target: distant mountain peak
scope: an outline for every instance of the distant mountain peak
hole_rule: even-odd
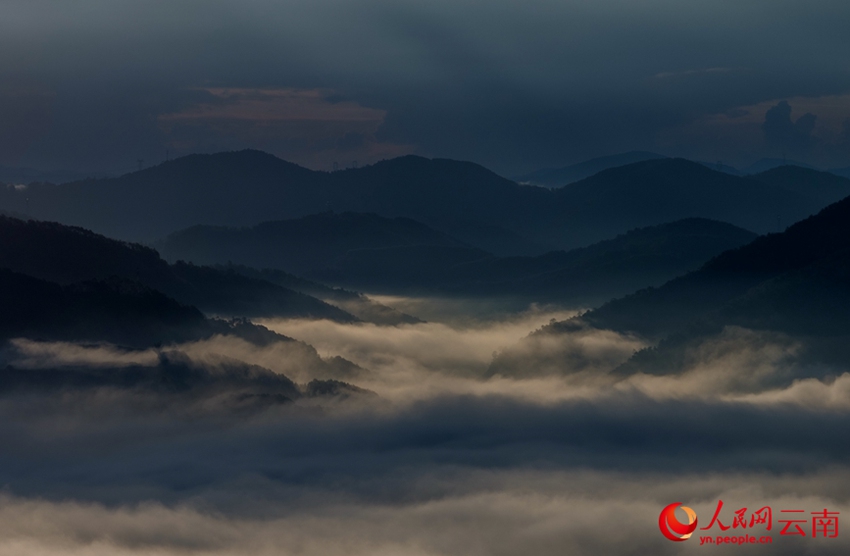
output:
[[[608,169],[648,160],[668,158],[666,156],[646,151],[631,151],[622,153],[593,158],[580,163],[558,168],[547,168],[512,178],[519,183],[555,188],[576,182]]]
[[[753,175],[757,177],[760,176],[786,174],[797,176],[810,176],[815,174],[825,178],[846,179],[835,175],[827,171],[820,170],[809,166],[801,166],[794,164],[785,164],[765,170]]]
[[[546,250],[584,246],[635,228],[695,216],[725,221],[760,233],[775,231],[849,194],[837,177],[796,184],[766,176],[737,177],[688,160],[660,158],[609,168],[558,190],[520,185],[472,162],[407,155],[360,168],[333,172],[312,171],[255,149],[183,157],[137,173],[111,179],[80,182],[59,186],[33,185],[24,190],[0,187],[0,210],[82,226],[113,237],[148,242],[193,225],[244,227],[267,221],[286,220],[329,210],[373,213],[388,217],[404,216],[442,230],[467,243],[500,254],[539,254]]]
[[[225,151],[214,153],[194,153],[179,157],[139,170],[121,176],[135,179],[177,174],[189,172],[207,172],[211,171],[233,173],[263,170],[268,171],[282,171],[292,174],[312,174],[314,171],[280,158],[272,154],[257,149],[246,149],[237,151]]]
[[[682,158],[663,158],[636,162],[603,170],[574,184],[567,188],[558,191],[560,193],[584,183],[603,182],[612,178],[623,178],[629,180],[646,180],[648,174],[655,174],[666,179],[672,179],[685,178],[694,176],[713,177],[723,180],[736,178],[728,174],[710,168],[701,163]]]
[[[510,181],[497,174],[491,170],[474,162],[443,158],[429,158],[411,154],[380,161],[374,164],[355,169],[348,169],[338,173],[360,171],[371,169],[375,170],[390,169],[396,170],[423,169],[443,170],[448,169],[463,169],[467,171],[473,171],[499,178],[506,181]]]
[[[744,174],[758,174],[774,168],[785,166],[793,166],[815,170],[816,168],[808,164],[797,161],[784,158],[763,158],[743,169]]]

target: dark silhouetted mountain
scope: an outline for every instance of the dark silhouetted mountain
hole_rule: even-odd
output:
[[[668,158],[662,155],[643,151],[632,151],[623,153],[594,158],[580,163],[558,168],[543,169],[512,178],[517,182],[525,184],[536,185],[551,188],[561,187],[588,177],[607,169],[643,161]]]
[[[304,396],[313,397],[328,397],[347,398],[353,396],[375,396],[374,392],[354,386],[345,382],[332,379],[326,380],[322,380],[314,379],[305,385],[303,389]]]
[[[757,174],[776,168],[789,165],[812,170],[817,170],[814,167],[807,164],[782,158],[763,158],[747,167],[742,170],[744,174]]]
[[[249,277],[267,281],[315,297],[342,309],[363,321],[381,325],[394,325],[422,323],[422,320],[380,303],[363,294],[340,288],[335,288],[311,281],[277,269],[268,269],[258,270],[242,265],[227,264],[216,267],[226,271],[233,271]]]
[[[410,293],[439,291],[445,282],[447,270],[462,264],[481,259],[489,255],[485,252],[467,247],[455,246],[412,245],[406,246],[366,249],[347,252],[333,262],[333,266],[309,273],[320,280],[348,285],[365,289],[376,288],[386,292]]]
[[[775,386],[786,386],[791,380],[811,377],[822,378],[837,368],[843,372],[850,357],[850,258],[850,249],[845,248],[817,260],[801,268],[788,271],[766,280],[716,308],[691,317],[682,329],[663,338],[657,346],[639,351],[614,371],[623,375],[639,372],[650,374],[677,374],[693,365],[694,354],[700,352],[700,345],[708,341],[714,341],[731,327],[783,334],[772,340],[789,345],[789,336],[795,344],[796,357],[805,364],[796,366],[793,373],[777,377],[779,381]]]
[[[83,229],[47,222],[29,221],[0,217],[0,267],[61,284],[118,277],[136,282],[163,293],[185,304],[195,306],[208,313],[242,316],[275,316],[325,318],[346,322],[357,320],[344,311],[309,296],[263,280],[246,277],[238,273],[199,267],[185,263],[169,265],[151,248],[110,239]]]
[[[25,220],[29,219],[27,215],[23,213],[12,211],[0,210],[0,216]]]
[[[436,229],[441,231],[470,245],[495,254],[503,256],[520,254],[533,255],[542,254],[552,249],[551,245],[543,241],[532,241],[521,235],[499,226],[458,220],[451,220],[435,218],[429,220],[429,225]]]
[[[24,391],[82,391],[106,388],[116,391],[131,391],[140,398],[144,393],[155,395],[161,401],[170,396],[182,398],[183,402],[194,399],[209,399],[223,394],[241,398],[262,395],[269,401],[280,403],[290,402],[302,396],[300,389],[291,379],[263,368],[233,360],[220,359],[214,368],[208,368],[191,360],[182,353],[175,351],[160,352],[158,363],[153,366],[133,365],[115,368],[69,367],[51,368],[21,371],[10,366],[0,372],[0,394]]]
[[[198,309],[180,303],[139,283],[115,277],[103,280],[91,280],[63,285],[35,278],[0,268],[0,339],[23,337],[33,339],[56,341],[109,342],[126,346],[145,347],[204,339],[217,335],[231,336],[243,339],[258,346],[265,346],[278,342],[286,342],[297,346],[304,360],[329,369],[351,365],[348,361],[337,362],[321,360],[313,348],[242,319],[227,320],[207,319]]]
[[[520,245],[530,246],[531,251],[538,252],[551,244],[546,234],[539,231],[548,230],[556,211],[552,211],[551,192],[539,187],[521,186],[473,163],[442,159],[430,159],[414,156],[405,156],[362,168],[331,173],[332,185],[328,195],[328,208],[333,210],[375,213],[387,217],[408,217],[443,231],[450,229],[454,238],[475,246],[487,245],[500,253],[508,252]]]
[[[450,265],[477,259],[489,255],[409,218],[385,218],[373,214],[347,213],[338,214],[329,212],[297,219],[264,223],[252,228],[239,229],[197,226],[172,234],[156,247],[170,260],[183,259],[206,264],[231,262],[259,268],[277,268],[303,275],[357,283],[362,276],[385,276],[388,283],[409,282],[409,278],[436,271]]]
[[[260,267],[298,263],[294,270],[326,281],[385,291],[407,292],[411,291],[472,296],[508,296],[540,301],[598,302],[651,285],[658,285],[675,276],[695,268],[719,253],[752,240],[755,234],[727,224],[701,219],[689,219],[659,226],[637,229],[611,240],[568,252],[552,252],[536,257],[495,257],[473,249],[409,219],[388,219],[372,215],[326,213],[302,219],[264,224],[251,229],[193,228],[171,236],[160,248],[166,254],[199,262],[236,261]],[[350,304],[354,295],[327,288],[322,289],[284,272],[266,271],[243,271],[247,275],[262,278],[334,303],[358,315],[358,306]]]
[[[737,176],[745,175],[745,173],[734,167],[720,162],[713,162],[697,161],[701,164],[713,170]]]
[[[169,232],[196,223],[246,225],[281,216],[281,211],[294,216],[304,211],[316,212],[316,203],[321,203],[321,193],[315,182],[328,178],[326,173],[314,172],[258,151],[242,151],[209,155],[190,155],[117,178],[84,180],[60,185],[46,184],[33,184],[18,194],[30,198],[30,214],[37,218],[81,226],[121,239],[148,240],[163,236]]]
[[[92,343],[107,342],[132,348],[144,348],[202,340],[218,341],[219,336],[242,339],[259,347],[274,345],[276,350],[310,375],[324,380],[355,375],[364,370],[339,357],[323,360],[313,347],[278,334],[243,319],[209,319],[184,300],[193,299],[218,311],[240,314],[253,307],[255,312],[282,313],[291,316],[330,318],[345,322],[357,320],[346,312],[301,293],[289,290],[270,282],[237,273],[181,263],[170,266],[150,248],[109,239],[85,230],[48,222],[24,221],[0,217],[0,340],[22,339]],[[275,377],[269,385],[248,369],[253,390],[247,393],[240,384],[247,378],[218,364],[212,371],[189,372],[185,367],[162,366],[133,375],[141,382],[125,385],[129,388],[152,386],[185,389],[213,395],[223,389],[241,406],[250,398],[261,405],[271,400],[287,401],[293,396],[274,390],[283,383]],[[123,370],[101,378],[100,386],[111,387],[127,378]],[[101,371],[79,368],[80,374],[60,375],[85,382]],[[323,394],[346,397],[358,393],[358,389],[339,387]],[[173,292],[181,298],[179,302],[158,290]],[[36,372],[23,378],[34,380],[46,377]],[[8,373],[0,379],[3,389],[7,386]],[[14,350],[13,341],[1,351]]]
[[[850,167],[846,167],[844,168],[836,168],[829,170],[830,173],[846,178],[850,178]]]
[[[836,202],[850,195],[850,180],[833,174],[794,166],[787,165],[777,167],[752,176],[755,179],[764,183],[804,195],[826,205]]]
[[[796,222],[824,207],[820,199],[750,178],[733,176],[681,159],[650,160],[609,169],[557,190],[516,184],[472,163],[407,156],[360,168],[330,173],[310,171],[255,150],[210,155],[192,155],[114,179],[84,181],[60,185],[34,184],[23,190],[0,187],[0,209],[20,211],[21,198],[30,198],[29,213],[39,218],[83,226],[112,237],[149,241],[191,226],[253,226],[261,222],[297,218],[326,211],[374,213],[388,218],[408,217],[445,232],[467,244],[498,254],[540,254],[543,250],[578,248],[630,230],[696,216],[730,223],[760,233],[776,230],[777,217],[782,223]]]
[[[24,393],[57,394],[70,395],[74,393],[89,394],[99,390],[110,390],[111,398],[123,396],[123,403],[141,407],[147,404],[162,410],[189,412],[231,411],[252,412],[304,398],[326,397],[345,398],[361,395],[375,395],[371,392],[341,381],[315,379],[304,385],[299,385],[284,375],[236,360],[220,357],[212,365],[195,361],[175,349],[159,352],[158,361],[152,365],[137,364],[118,367],[71,366],[54,368],[19,369],[9,365],[0,370],[0,396]]]
[[[276,317],[326,319],[341,322],[355,322],[357,318],[336,306],[329,304],[303,293],[282,287],[266,280],[251,278],[237,272],[206,267],[179,261],[169,267],[179,282],[174,284],[174,295],[209,312],[218,314],[260,317]]]
[[[0,269],[0,338],[23,337],[53,340],[106,341],[127,345],[142,346],[193,339],[214,333],[204,316],[195,308],[182,305],[160,293],[135,283],[114,278],[106,281],[90,281],[64,286],[16,273],[6,269]]]
[[[694,363],[705,342],[716,341],[730,330],[750,329],[772,335],[773,341],[794,342],[798,360],[802,361],[793,373],[777,377],[785,384],[790,380],[812,376],[821,377],[837,365],[842,369],[850,358],[850,198],[846,198],[780,233],[760,237],[745,246],[727,251],[706,263],[703,267],[656,288],[649,288],[610,302],[579,317],[547,325],[494,359],[491,373],[508,373],[521,362],[529,368],[557,368],[559,357],[572,356],[569,350],[542,355],[540,363],[529,360],[529,348],[547,338],[550,345],[583,335],[611,331],[648,338],[656,345],[638,352],[615,370],[621,374],[635,373],[664,374],[681,372]]]
[[[447,274],[446,283],[471,295],[512,295],[533,297],[538,301],[555,300],[586,304],[596,304],[611,298],[653,285],[659,285],[674,277],[699,267],[706,261],[722,252],[749,242],[757,236],[753,233],[728,224],[704,219],[691,218],[657,226],[636,229],[612,239],[567,252],[559,251],[536,257],[494,257],[455,266]]]
[[[609,303],[587,314],[583,318],[597,327],[625,331],[633,331],[649,336],[662,337],[680,330],[698,316],[715,310],[759,285],[788,273],[801,272],[810,267],[816,268],[844,256],[850,249],[850,197],[831,205],[816,215],[795,224],[782,233],[761,236],[745,246],[722,253],[697,270],[675,279],[658,288],[651,288]]]
[[[597,237],[604,240],[604,233],[619,226],[629,229],[655,223],[669,222],[685,217],[701,217],[726,222],[760,233],[776,230],[778,217],[783,222],[794,222],[817,211],[824,205],[815,198],[774,186],[755,179],[738,177],[708,169],[700,164],[680,159],[668,159],[643,162],[604,171],[592,177],[555,191],[561,205],[572,208],[564,215],[565,223],[558,241],[565,242],[572,236]]]
[[[214,339],[223,336],[240,339],[261,348],[275,344],[286,346],[274,348],[296,361],[299,368],[320,379],[345,378],[361,374],[365,370],[340,357],[321,358],[312,346],[281,335],[242,319],[223,320],[206,318],[197,308],[184,305],[138,283],[114,277],[106,280],[97,280],[61,285],[0,268],[0,340],[19,338],[43,341],[61,341],[98,344],[106,342],[130,348],[147,348],[193,341]],[[7,355],[8,345],[0,354]]]
[[[719,310],[708,315],[709,321],[722,326],[732,325],[758,329],[782,331],[791,334],[821,335],[850,334],[850,249],[845,248],[818,259],[801,268],[785,272],[752,288],[744,295],[734,299]]]

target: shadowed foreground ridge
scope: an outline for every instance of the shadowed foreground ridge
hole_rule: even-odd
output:
[[[491,374],[508,374],[518,367],[551,369],[566,358],[573,357],[568,349],[542,354],[534,362],[533,347],[545,341],[569,344],[598,334],[631,339],[635,346],[650,345],[631,356],[625,351],[603,364],[624,377],[631,374],[672,375],[683,373],[699,365],[700,359],[720,345],[747,345],[774,344],[787,351],[789,371],[777,379],[777,386],[806,378],[823,378],[850,358],[850,218],[850,197],[788,228],[785,232],[759,237],[746,245],[720,254],[698,269],[656,288],[648,288],[612,301],[573,319],[551,323],[500,354],[491,364]],[[761,340],[741,340],[759,334],[765,335]],[[577,356],[582,365],[587,360]]]
[[[246,277],[234,272],[179,263],[171,265],[164,261],[154,249],[135,244],[113,240],[84,229],[48,222],[26,221],[0,216],[0,267],[46,280],[66,284],[89,280],[104,280],[114,277],[136,282],[163,293],[187,305],[193,305],[209,313],[232,316],[297,316],[327,318],[349,322],[356,320],[352,315],[312,297],[260,279]]]

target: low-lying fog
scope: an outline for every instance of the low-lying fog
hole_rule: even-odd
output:
[[[850,511],[850,446],[844,441],[850,422],[850,375],[836,368],[831,379],[776,382],[788,374],[800,345],[786,337],[733,327],[695,349],[684,372],[671,376],[609,374],[612,369],[649,344],[643,339],[607,331],[580,330],[568,335],[524,337],[554,319],[567,319],[579,311],[532,307],[517,311],[484,302],[383,298],[379,301],[429,321],[396,327],[297,320],[264,320],[259,324],[300,341],[257,346],[231,336],[134,352],[115,346],[13,340],[2,352],[3,363],[33,376],[50,368],[105,372],[158,366],[171,361],[221,374],[238,361],[263,367],[304,384],[315,378],[341,380],[376,393],[339,398],[310,398],[245,412],[223,403],[221,391],[188,398],[176,390],[92,386],[83,380],[59,389],[7,387],[0,398],[0,555],[198,554],[389,555],[557,555],[727,553],[725,547],[700,547],[698,539],[673,544],[658,531],[658,513],[670,502],[684,502],[698,513],[700,526],[707,526],[719,498],[726,504],[721,520],[728,524],[739,507],[760,508]],[[775,522],[772,546],[727,547],[755,554],[847,554],[848,538],[781,538]],[[514,354],[551,352],[549,368],[534,368],[534,362],[492,374],[493,355],[508,349]],[[307,343],[326,361],[338,355],[360,366],[326,366]]]

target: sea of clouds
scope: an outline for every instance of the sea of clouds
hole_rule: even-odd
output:
[[[566,319],[577,312],[539,308],[469,318],[468,307],[430,300],[428,322],[395,327],[298,320],[266,320],[263,325],[315,347],[322,359],[300,341],[258,346],[232,336],[145,350],[16,339],[0,352],[7,377],[0,381],[0,555],[198,554],[389,555],[554,555],[731,553],[742,549],[754,554],[846,554],[849,548],[846,535],[833,539],[780,537],[775,522],[772,546],[700,547],[697,539],[673,544],[658,532],[658,512],[671,501],[693,507],[704,527],[722,498],[726,524],[738,507],[843,511],[850,509],[850,446],[842,440],[850,424],[850,376],[838,368],[826,378],[793,379],[799,345],[795,338],[733,327],[691,349],[678,375],[618,374],[611,371],[648,343],[637,337],[587,329],[527,342],[529,333],[554,319]],[[375,394],[302,398],[282,403],[257,403],[254,381],[264,379],[263,368],[303,385],[316,378],[344,380]],[[551,350],[562,369],[490,368],[495,354],[507,349]],[[203,387],[107,379],[170,365],[205,381]],[[45,381],[64,372],[95,376],[95,380]],[[342,370],[322,363],[337,355],[357,364]],[[227,395],[233,383],[253,397]],[[424,300],[395,300],[403,311]],[[220,381],[238,372],[240,383]]]

